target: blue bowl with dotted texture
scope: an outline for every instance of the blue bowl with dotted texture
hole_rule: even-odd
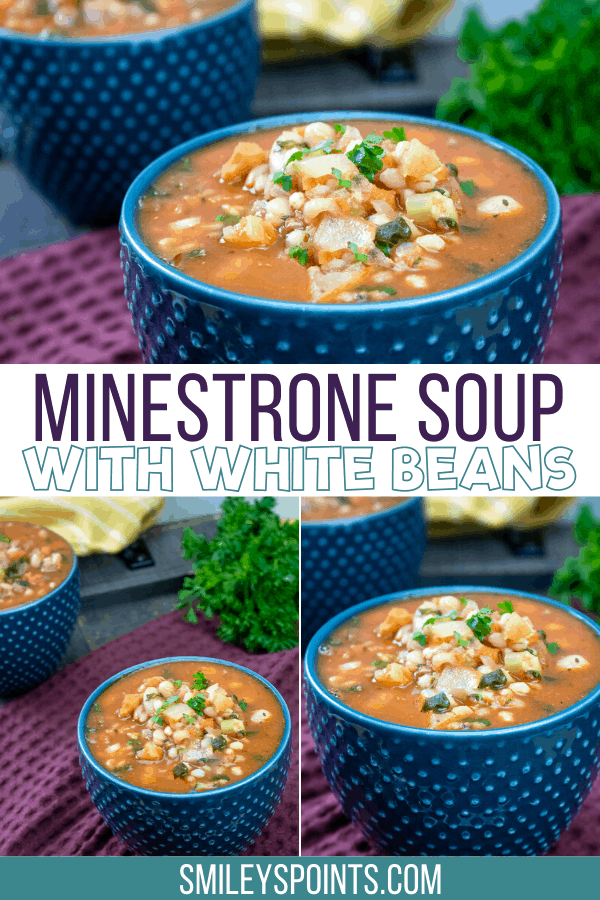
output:
[[[52,591],[39,599],[29,603],[0,611],[0,697],[9,697],[24,693],[44,681],[54,673],[72,637],[80,607],[79,569],[77,559],[73,553],[73,565],[67,578]]]
[[[561,203],[552,182],[539,166],[515,149],[495,139],[463,127],[421,117],[365,112],[324,112],[268,118],[226,128],[188,142],[162,156],[140,174],[127,192],[121,217],[122,257],[126,298],[145,363],[363,363],[380,364],[389,363],[540,363],[557,301],[562,265]],[[196,281],[159,259],[143,242],[137,223],[138,200],[167,168],[193,151],[232,136],[319,119],[344,121],[366,119],[389,121],[393,117],[404,122],[432,126],[475,137],[517,159],[538,178],[546,194],[548,209],[547,222],[533,244],[512,262],[490,274],[458,288],[423,297],[366,304],[315,304],[268,300],[237,293]]]
[[[81,767],[87,789],[95,806],[109,828],[133,851],[141,855],[209,856],[238,855],[248,847],[266,826],[281,799],[286,783],[291,760],[291,725],[289,711],[279,692],[260,675],[242,666],[213,658],[188,656],[155,660],[134,666],[115,675],[98,687],[86,702],[79,717],[77,733]],[[173,794],[149,790],[128,784],[111,774],[96,761],[89,750],[85,736],[85,726],[91,706],[110,685],[127,674],[153,666],[182,661],[194,661],[222,664],[242,671],[262,682],[273,694],[283,710],[285,725],[284,733],[277,751],[257,772],[238,782],[206,793]]]
[[[466,732],[435,731],[387,723],[355,711],[335,699],[320,683],[316,669],[319,647],[345,620],[370,608],[389,601],[447,594],[448,586],[377,597],[334,618],[312,638],[305,657],[305,690],[311,731],[326,778],[346,814],[383,855],[543,855],[558,840],[580,808],[598,774],[600,763],[600,686],[582,700],[559,713],[536,722],[488,731]],[[564,610],[564,606],[539,596],[499,588],[451,586],[452,593],[484,592],[530,598]],[[574,618],[586,623],[600,637],[600,629],[586,617],[569,609]]]
[[[4,148],[33,185],[49,201],[76,224],[105,225],[117,223],[124,195],[133,178],[159,154],[191,137],[248,118],[259,67],[259,51],[253,0],[242,0],[225,11],[203,21],[167,30],[100,38],[41,38],[0,29],[0,107],[5,114],[4,135],[11,135]]]
[[[368,515],[328,520],[301,521],[302,630],[302,645],[304,649],[317,629],[335,615],[352,605],[378,595],[416,587],[427,540],[422,498],[413,497],[396,506]]]

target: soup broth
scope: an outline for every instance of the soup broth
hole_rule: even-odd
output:
[[[73,563],[73,552],[70,546],[64,539],[45,528],[18,521],[0,521],[0,611],[32,602],[48,594],[60,585],[70,573]]]
[[[318,669],[320,680],[330,693],[355,710],[389,722],[415,727],[462,731],[501,728],[542,719],[576,703],[597,687],[600,662],[600,643],[594,631],[565,611],[528,598],[485,593],[449,594],[389,603],[364,612],[338,628],[319,650]]]
[[[155,791],[174,793],[202,792],[222,787],[242,780],[258,770],[273,756],[281,743],[285,726],[283,710],[271,691],[255,678],[231,666],[199,661],[179,661],[163,666],[155,666],[126,675],[107,688],[91,709],[86,724],[86,738],[91,752],[97,761],[112,774],[133,785]]]
[[[260,298],[319,303],[361,303],[422,296],[468,283],[505,265],[524,251],[538,235],[546,218],[546,202],[541,185],[519,161],[477,139],[437,127],[391,121],[316,122],[284,129],[268,129],[220,142],[182,158],[159,178],[140,201],[139,227],[150,250],[174,267],[201,282]]]
[[[345,518],[372,514],[402,504],[406,499],[395,497],[367,497],[354,496],[350,497],[301,497],[301,515],[302,521],[316,521]]]

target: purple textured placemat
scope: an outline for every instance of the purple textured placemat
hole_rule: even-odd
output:
[[[111,228],[88,234],[70,241],[0,262],[0,363],[121,363],[142,362],[123,295],[123,284],[119,263],[119,241],[117,228]],[[600,363],[600,306],[598,299],[600,280],[600,194],[564,198],[562,202],[565,228],[564,271],[559,303],[545,356],[546,363]]]
[[[0,856],[49,856],[128,855],[129,851],[107,828],[93,805],[84,785],[78,759],[76,729],[79,713],[87,697],[104,680],[127,667],[153,659],[174,656],[197,655],[218,658],[243,665],[265,677],[280,691],[289,708],[292,721],[294,751],[288,783],[282,800],[266,828],[245,854],[267,856],[298,855],[299,786],[298,721],[298,650],[293,650],[272,654],[250,654],[240,648],[218,641],[211,623],[202,622],[197,627],[183,622],[179,611],[159,618],[104,646],[66,668],[23,697],[12,701],[2,709],[3,722],[10,723],[10,742],[4,741],[0,771]]]
[[[301,826],[302,856],[376,856],[376,851],[357,828],[346,818],[325,779],[314,750],[314,744],[310,735],[306,713],[303,707],[302,714],[301,752],[302,756]],[[548,854],[554,856],[600,856],[600,777],[579,813],[558,843]]]

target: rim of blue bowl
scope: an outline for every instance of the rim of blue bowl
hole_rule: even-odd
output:
[[[152,31],[127,33],[118,35],[108,35],[104,37],[80,37],[54,36],[40,39],[39,34],[27,34],[0,27],[0,38],[8,38],[20,40],[31,43],[37,43],[46,46],[70,46],[77,47],[102,46],[112,44],[127,43],[158,42],[164,38],[177,34],[177,33],[203,27],[236,14],[244,7],[254,5],[255,0],[239,0],[235,4],[203,20],[183,24],[169,28],[164,28]]]
[[[51,600],[56,593],[61,590],[72,576],[78,567],[77,557],[75,551],[70,542],[54,531],[46,526],[40,525],[39,526],[29,522],[23,522],[20,520],[4,519],[3,521],[13,521],[44,529],[67,543],[71,550],[73,558],[71,568],[63,580],[56,587],[46,594],[36,600],[14,606],[0,611],[0,617],[12,614],[22,613],[25,610],[31,609],[47,601]],[[0,531],[3,522],[0,520]]]
[[[600,627],[588,617],[569,607],[543,596],[522,591],[494,587],[454,585],[447,585],[438,587],[417,589],[383,595],[348,608],[331,619],[317,631],[309,643],[305,655],[304,672],[311,690],[335,713],[359,727],[367,725],[388,733],[390,737],[406,735],[424,740],[441,741],[455,740],[474,741],[497,741],[516,734],[522,736],[559,725],[600,702],[600,683],[585,697],[561,711],[535,721],[488,730],[454,731],[421,728],[388,722],[354,710],[333,697],[321,683],[316,672],[316,660],[319,647],[332,632],[350,618],[368,609],[391,601],[448,594],[490,593],[531,599],[567,612],[590,628],[600,641]]]
[[[145,264],[160,274],[163,287],[189,297],[200,291],[204,298],[209,297],[236,308],[257,304],[261,312],[273,311],[314,316],[331,315],[332,311],[340,311],[340,316],[367,317],[386,310],[417,311],[424,307],[436,309],[453,308],[458,301],[462,306],[488,292],[500,291],[531,265],[540,253],[550,252],[550,245],[560,225],[561,209],[558,194],[550,178],[539,165],[515,148],[497,139],[465,127],[435,119],[394,113],[345,111],[322,111],[257,119],[219,129],[191,139],[164,153],[138,174],[130,186],[123,201],[120,225],[122,234]],[[138,200],[162,173],[183,156],[237,134],[249,134],[253,131],[313,121],[354,120],[360,119],[387,121],[396,120],[403,123],[443,129],[472,137],[518,160],[536,177],[544,189],[547,205],[547,219],[541,231],[529,246],[513,260],[493,272],[458,287],[424,296],[362,304],[315,304],[303,302],[274,300],[230,291],[197,280],[170,266],[153,253],[144,242],[137,225]]]
[[[267,771],[279,763],[285,752],[291,736],[291,720],[289,710],[285,701],[277,689],[261,675],[241,665],[216,658],[197,656],[184,656],[156,659],[135,665],[112,676],[106,680],[93,692],[85,703],[79,716],[77,728],[77,737],[79,750],[98,775],[121,787],[143,797],[156,800],[157,797],[168,800],[186,798],[200,798],[208,795],[213,796],[236,790],[263,777]],[[276,752],[257,771],[235,783],[204,792],[177,793],[162,791],[154,791],[130,784],[114,776],[95,759],[89,749],[85,737],[85,726],[91,706],[107,688],[121,678],[131,673],[158,665],[189,661],[219,664],[237,669],[257,679],[267,687],[279,702],[283,712],[285,725],[283,734]]]
[[[420,505],[423,498],[419,496],[405,498],[398,498],[399,502],[395,505],[378,511],[352,516],[329,519],[301,521],[301,529],[315,527],[336,527],[340,525],[344,527],[348,527],[359,522],[367,521],[375,517],[383,517],[403,509],[416,505]],[[313,499],[320,499],[316,497]]]

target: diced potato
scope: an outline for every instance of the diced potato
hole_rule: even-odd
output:
[[[359,173],[357,167],[343,154],[328,154],[320,156],[308,156],[302,159],[290,163],[286,171],[297,173],[301,180],[303,191],[307,191],[320,184],[326,183],[332,176],[332,169],[338,169],[341,173],[341,179],[350,180]]]
[[[368,269],[360,263],[356,263],[339,272],[322,273],[319,266],[309,267],[308,272],[310,297],[312,302],[328,302],[337,296],[340,292],[352,289],[360,284],[364,279]]]
[[[253,142],[239,142],[236,146],[230,158],[223,166],[221,170],[221,177],[225,182],[230,183],[236,180],[246,177],[252,169],[266,162],[267,158],[266,152],[257,144]]]
[[[420,182],[426,175],[434,174],[446,177],[446,171],[434,150],[426,146],[416,138],[411,140],[402,154],[400,161],[400,171],[402,176],[408,181]]]
[[[467,639],[473,637],[472,631],[463,620],[449,620],[451,621],[440,622],[424,627],[425,632],[428,636],[433,644],[441,643],[453,637],[455,632],[459,634],[462,639]]]
[[[390,663],[385,668],[377,670],[374,675],[375,681],[388,685],[406,685],[412,681],[412,674],[409,669],[397,663]]]
[[[277,233],[274,226],[257,216],[250,215],[243,217],[236,225],[224,227],[222,235],[225,241],[239,247],[257,247],[268,246],[277,240]]]
[[[518,613],[513,612],[506,615],[501,622],[502,632],[505,639],[508,643],[516,643],[521,640],[528,640],[531,638],[537,640],[538,636],[536,632],[531,627]]]
[[[136,755],[138,759],[151,761],[155,761],[161,759],[163,755],[162,747],[158,746],[149,740],[140,751],[138,751]]]
[[[326,215],[320,223],[313,237],[313,245],[316,251],[319,265],[323,265],[335,258],[341,257],[348,249],[349,242],[356,244],[359,253],[368,253],[374,246],[374,239],[376,231],[375,224],[356,217],[339,217]]]
[[[160,715],[169,725],[173,726],[178,722],[186,715],[192,715],[193,713],[192,709],[185,703],[176,703],[161,711]]]
[[[481,677],[480,673],[474,669],[464,666],[455,666],[449,665],[444,669],[439,677],[435,688],[436,692],[443,692],[459,699],[465,699],[477,690]]]
[[[403,607],[393,607],[388,613],[385,620],[380,624],[376,630],[379,636],[385,638],[395,635],[399,628],[411,623],[412,617],[409,611]]]
[[[136,709],[142,699],[142,695],[138,693],[131,693],[133,694],[128,694],[124,697],[122,705],[119,711],[119,715],[122,717],[127,717]]]

